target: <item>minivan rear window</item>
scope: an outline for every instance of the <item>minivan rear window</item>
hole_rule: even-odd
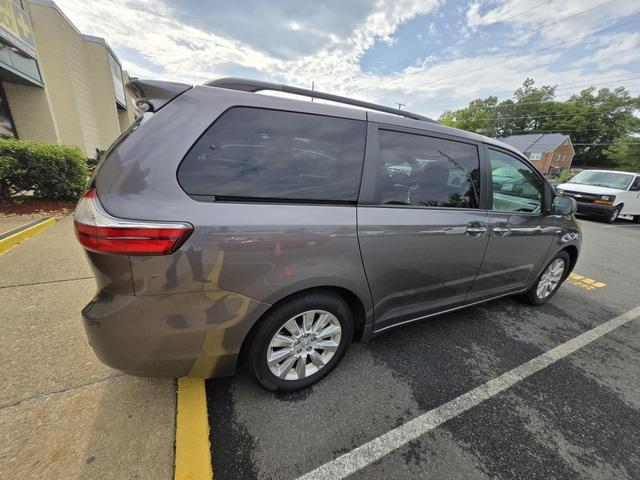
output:
[[[216,200],[252,199],[293,200],[331,202],[356,202],[358,194],[364,156],[366,125],[363,121],[284,111],[244,107],[235,107],[226,111],[196,142],[179,167],[178,180],[183,189],[190,195],[214,196]]]

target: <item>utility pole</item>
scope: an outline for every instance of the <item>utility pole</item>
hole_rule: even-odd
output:
[[[395,102],[395,103],[398,107],[398,111],[400,111],[402,107],[406,106],[406,104],[398,102]]]
[[[312,92],[314,92],[315,88],[315,81],[312,81]],[[311,102],[315,101],[314,100],[313,94],[311,97]]]

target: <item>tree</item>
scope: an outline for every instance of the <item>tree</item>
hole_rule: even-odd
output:
[[[612,90],[605,88],[598,91],[594,88],[588,88],[564,101],[556,101],[556,86],[548,86],[536,87],[533,79],[527,78],[515,92],[513,98],[498,102],[497,98],[493,96],[472,101],[467,107],[454,111],[446,111],[439,119],[444,124],[498,138],[513,135],[533,133],[561,133],[569,135],[574,145],[576,153],[574,165],[603,166],[615,166],[619,160],[614,160],[610,154],[605,154],[606,147],[618,139],[640,132],[640,120],[634,114],[640,107],[640,97],[632,97],[623,86]]]
[[[636,172],[640,172],[640,137],[637,137],[628,135],[617,138],[614,144],[604,150],[604,154],[612,164],[621,169]]]
[[[487,134],[490,129],[491,120],[495,108],[498,102],[497,97],[491,96],[484,99],[477,99],[472,101],[466,108],[455,111],[445,111],[440,118],[440,122],[446,125],[460,128],[464,130]]]

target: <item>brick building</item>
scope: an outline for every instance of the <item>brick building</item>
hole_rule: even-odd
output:
[[[515,135],[499,139],[521,151],[543,175],[556,176],[570,168],[575,152],[571,140],[569,136],[557,133],[551,133],[547,134],[537,134]]]
[[[0,0],[0,137],[78,145],[88,157],[95,158],[98,150],[105,150],[113,141],[135,118],[135,105],[123,86],[128,78],[116,56],[104,39],[82,34],[70,21],[52,0]]]

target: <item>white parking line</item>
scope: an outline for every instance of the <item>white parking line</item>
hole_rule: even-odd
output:
[[[612,225],[600,225],[601,228],[616,228],[620,227],[633,228],[640,228],[640,224],[616,224]]]
[[[631,321],[640,317],[640,306],[639,306],[580,335],[454,399],[404,424],[301,476],[298,480],[309,480],[342,479],[364,468],[446,422],[504,391],[517,383],[573,353],[594,341]]]

